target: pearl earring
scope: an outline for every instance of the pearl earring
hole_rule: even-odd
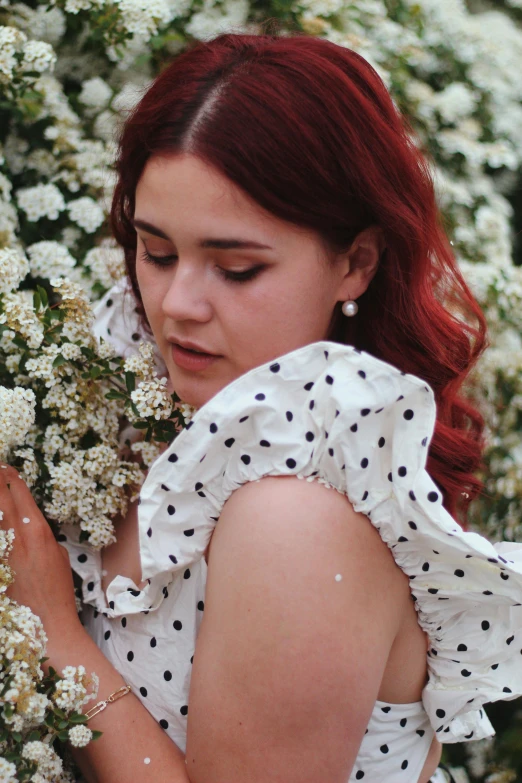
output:
[[[356,315],[358,311],[358,306],[356,301],[352,300],[348,300],[343,303],[342,307],[342,311],[344,315],[348,317]]]

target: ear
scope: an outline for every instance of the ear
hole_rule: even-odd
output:
[[[342,279],[337,298],[341,301],[349,299],[355,300],[365,292],[377,270],[381,257],[386,245],[382,228],[374,224],[360,232],[353,241],[351,247],[343,256],[348,270]]]

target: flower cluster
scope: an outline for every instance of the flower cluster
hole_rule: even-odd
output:
[[[7,86],[11,84],[26,73],[35,72],[41,73],[53,69],[56,61],[56,55],[51,45],[43,41],[29,40],[26,34],[17,28],[9,26],[0,26],[0,82]]]
[[[17,388],[11,389],[0,386],[0,458],[5,460],[10,450],[13,446],[24,442],[27,434],[35,420],[35,406],[36,402],[34,392],[30,389]]]
[[[65,667],[60,678],[52,669],[45,675],[41,665],[45,652],[47,639],[40,620],[28,607],[19,605],[7,597],[6,592],[14,577],[7,561],[14,543],[14,531],[0,530],[0,772],[0,781],[32,780],[41,783],[70,783],[72,778],[53,746],[55,740],[68,741],[74,746],[83,747],[98,735],[83,725],[86,719],[81,712],[83,705],[97,696],[98,682],[96,675],[88,675],[83,667]]]
[[[136,494],[145,476],[145,470],[159,453],[160,443],[170,440],[182,428],[183,420],[177,399],[166,390],[167,379],[157,376],[154,348],[151,343],[142,343],[134,356],[123,359],[116,356],[111,345],[97,340],[92,331],[93,311],[85,291],[79,284],[62,277],[50,280],[51,305],[46,288],[39,286],[36,292],[13,291],[0,296],[0,382],[0,456],[7,458],[20,469],[47,519],[59,525],[63,523],[79,524],[83,538],[96,548],[115,542],[113,519],[126,511],[129,502]],[[144,436],[142,446],[135,444],[125,460],[119,434],[126,421],[131,423],[135,432]]]

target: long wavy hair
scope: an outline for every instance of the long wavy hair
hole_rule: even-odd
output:
[[[289,36],[225,33],[205,42],[192,42],[157,77],[125,121],[120,137],[116,184],[111,211],[112,233],[124,250],[128,273],[138,305],[144,318],[136,276],[136,233],[132,224],[136,188],[147,160],[155,154],[191,153],[211,165],[272,214],[295,225],[315,230],[333,255],[348,249],[358,232],[373,224],[381,227],[387,244],[376,273],[359,302],[357,318],[343,318],[338,302],[328,339],[354,346],[430,383],[437,403],[437,419],[426,468],[442,492],[444,506],[465,528],[468,503],[485,488],[475,473],[483,467],[484,421],[479,411],[458,392],[488,342],[486,319],[459,271],[437,207],[429,163],[413,140],[413,131],[397,109],[377,72],[357,53],[323,39],[297,33]]]

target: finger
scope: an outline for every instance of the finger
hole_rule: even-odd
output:
[[[35,502],[30,490],[25,482],[21,477],[16,469],[10,466],[7,466],[0,470],[0,479],[4,479],[7,485],[18,516],[18,521],[24,524],[28,524],[32,521],[40,524],[46,521]]]

